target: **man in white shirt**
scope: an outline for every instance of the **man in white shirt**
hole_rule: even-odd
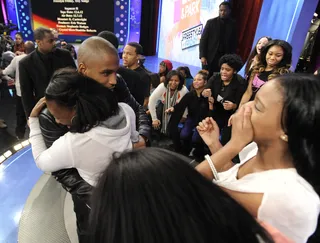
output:
[[[16,97],[16,111],[17,121],[16,128],[15,132],[18,139],[23,139],[24,137],[27,121],[24,111],[21,98],[21,91],[19,77],[19,62],[26,56],[35,50],[35,46],[33,42],[28,40],[25,44],[25,53],[22,54],[14,57],[9,66],[8,66],[2,71],[1,69],[0,74],[14,78],[15,76]]]

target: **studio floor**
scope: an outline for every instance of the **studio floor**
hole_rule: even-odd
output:
[[[36,166],[33,159],[30,146],[27,146],[4,161],[0,166],[0,239],[0,243],[16,243],[18,240],[18,229],[20,218],[24,209],[30,207],[30,205],[26,205],[26,202],[30,193],[40,179],[43,174]],[[8,126],[6,129],[0,129],[0,155],[22,141],[18,141],[15,136],[15,125],[16,121],[15,114],[15,105],[14,100],[8,92],[1,95],[0,106],[0,118],[5,120]],[[154,56],[152,57],[146,57],[145,67],[154,72],[158,72],[158,65],[163,60]],[[200,68],[190,66],[191,73],[195,75]],[[173,67],[176,68],[179,66],[185,66],[185,64],[173,62]],[[26,132],[26,139],[28,136],[29,131]],[[19,242],[23,242],[21,238]],[[36,240],[33,242],[40,242]],[[29,243],[28,241],[24,241],[24,242]]]

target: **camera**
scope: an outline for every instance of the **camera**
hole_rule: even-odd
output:
[[[0,33],[1,35],[5,33],[6,35],[10,35],[12,31],[18,30],[18,26],[15,24],[13,24],[11,20],[10,20],[8,24],[7,25],[3,23],[0,23]]]

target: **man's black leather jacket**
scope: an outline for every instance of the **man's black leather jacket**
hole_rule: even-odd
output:
[[[63,187],[73,195],[75,195],[82,200],[84,200],[89,206],[90,202],[89,200],[92,190],[92,186],[85,181],[83,179],[75,168],[71,168],[69,169],[65,169],[52,173],[56,180],[61,183]],[[139,134],[149,139],[151,131],[151,124],[149,119],[143,107],[135,101],[134,97],[130,93],[125,82],[121,76],[117,76],[117,84],[114,90],[116,93],[119,102],[123,102],[128,104],[135,111],[137,119],[137,125],[139,130]],[[68,127],[60,125],[56,123],[54,118],[46,108],[41,113],[39,117],[40,126],[41,130],[46,146],[50,147],[56,139],[68,132]]]

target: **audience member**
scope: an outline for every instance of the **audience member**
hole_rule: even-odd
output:
[[[16,120],[17,118],[15,133],[18,139],[23,139],[24,137],[27,123],[27,119],[25,115],[24,109],[22,103],[21,96],[21,92],[19,76],[19,62],[25,57],[31,53],[35,50],[35,46],[33,42],[29,41],[27,41],[24,45],[24,53],[22,53],[14,58],[6,69],[2,71],[1,72],[2,75],[7,75],[13,78],[15,78],[16,100],[15,105],[16,103]]]
[[[144,64],[145,64],[146,58],[145,56],[141,55],[139,57],[139,66],[145,70],[149,75],[153,73],[153,72],[146,68]]]
[[[142,68],[139,63],[139,59],[143,52],[142,46],[138,43],[134,42],[129,42],[125,47],[123,51],[123,65],[126,67],[139,73],[141,80],[143,83],[143,85],[140,91],[141,95],[144,99],[143,107],[147,107],[150,94],[150,90],[151,84],[150,77],[145,69]]]
[[[164,82],[166,78],[166,75],[173,69],[173,65],[172,65],[171,61],[167,60],[162,61],[159,65],[159,69],[158,73],[160,76],[160,83]]]
[[[175,70],[171,70],[168,74],[164,83],[162,83],[155,89],[150,97],[149,104],[149,110],[151,115],[152,121],[152,125],[155,130],[161,130],[162,134],[168,135],[167,128],[171,115],[165,112],[169,108],[179,103],[183,96],[188,93],[187,89],[184,85],[184,79],[180,73]]]
[[[222,148],[219,142],[219,129],[217,124],[212,118],[208,118],[199,123],[198,129],[199,133],[210,149],[213,155],[196,167],[198,171],[221,187],[248,210],[257,219],[270,224],[295,242],[299,243],[306,242],[315,230],[320,209],[319,191],[319,156],[320,146],[318,142],[320,110],[320,84],[318,79],[312,75],[286,74],[266,83],[258,92],[254,100],[243,105],[231,120],[232,126],[232,136],[230,142]],[[241,164],[234,165],[230,160],[240,152]]]
[[[245,74],[246,78],[249,72],[253,67],[259,63],[259,56],[261,52],[261,50],[272,38],[265,36],[260,38],[250,54],[248,58],[248,60],[245,69]]]
[[[34,32],[34,38],[37,44],[37,49],[33,52],[21,60],[19,64],[19,76],[21,87],[22,100],[27,119],[28,118],[34,106],[39,99],[43,97],[46,88],[54,71],[64,67],[76,67],[72,57],[68,51],[60,48],[55,48],[55,41],[51,30],[43,27],[39,27]]]
[[[217,186],[204,178],[191,167],[185,157],[163,149],[148,148],[143,150],[136,150],[128,152],[114,158],[101,177],[92,199],[91,229],[90,234],[92,243],[116,242],[121,243],[154,243],[159,242],[190,243],[199,242],[203,243],[212,242],[235,243],[233,242],[268,243],[274,242],[270,236],[248,212],[244,209],[231,197]]]
[[[132,95],[140,105],[144,106],[144,99],[145,99],[143,91],[145,87],[144,88],[145,84],[142,81],[140,75],[136,72],[128,68],[122,66],[121,65],[117,71],[118,75],[119,73],[126,83]],[[118,49],[119,43],[118,39],[115,34],[109,31],[103,31],[98,34],[98,36],[108,41],[117,49]]]
[[[222,134],[221,138],[224,145],[229,140],[231,135],[231,131],[228,127],[228,121],[230,117],[235,111],[238,107],[242,96],[246,90],[247,84],[245,80],[239,75],[237,73],[243,65],[241,58],[235,54],[228,54],[221,57],[219,61],[220,72],[213,75],[210,79],[208,83],[207,88],[202,94],[206,97],[212,97],[212,101],[213,105],[211,115],[218,125],[221,130]]]
[[[64,48],[69,51],[74,61],[76,66],[78,66],[77,59],[77,54],[74,46],[70,44],[67,44]]]
[[[189,91],[190,90],[192,89],[192,85],[194,80],[193,76],[191,74],[190,70],[188,66],[180,66],[182,67],[177,67],[179,68],[175,69],[181,73],[184,78],[185,76],[185,85]]]
[[[265,47],[261,50],[260,59],[258,63],[252,68],[248,75],[248,84],[247,89],[242,98],[240,105],[244,104],[250,100],[254,99],[256,93],[260,88],[263,85],[269,80],[274,78],[279,75],[285,74],[290,72],[291,63],[292,59],[292,46],[288,42],[281,40],[276,39],[268,42]]]
[[[153,74],[150,74],[151,85],[150,94],[151,95],[155,89],[159,86],[160,82],[160,75],[156,73],[151,73]]]
[[[171,118],[169,125],[169,133],[173,141],[175,150],[183,154],[188,156],[193,148],[196,149],[192,152],[198,162],[204,160],[204,144],[196,129],[197,124],[205,118],[209,116],[209,110],[208,99],[201,95],[207,83],[208,79],[208,71],[204,70],[200,70],[194,79],[193,85],[193,89],[183,97],[182,97],[181,101],[174,106],[167,109],[166,112],[172,113]],[[188,115],[179,135],[178,128],[178,124],[181,119],[187,107]]]
[[[24,53],[25,51],[25,45],[22,34],[21,32],[17,32],[15,35],[15,43],[13,49],[14,54],[16,55],[20,55]]]
[[[219,17],[208,20],[206,24],[201,37],[200,42],[199,49],[201,62],[204,68],[209,70],[209,77],[211,77],[214,72],[219,72],[219,59],[225,54],[235,53],[237,46],[237,42],[236,23],[230,16],[231,10],[231,6],[229,2],[222,2],[219,6]]]

